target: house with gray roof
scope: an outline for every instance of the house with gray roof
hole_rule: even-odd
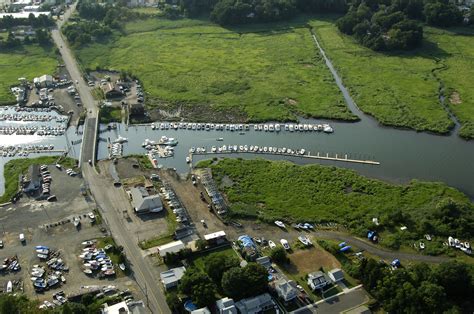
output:
[[[241,314],[255,314],[263,312],[272,309],[276,307],[276,305],[269,293],[265,293],[258,296],[241,300],[235,303],[235,305]]]
[[[162,283],[166,290],[177,286],[178,285],[186,270],[186,268],[184,267],[176,267],[160,273],[160,278]]]
[[[343,280],[344,278],[344,274],[342,270],[338,268],[334,269],[333,269],[329,271],[328,270],[328,275],[332,282],[336,283]]]
[[[134,209],[137,214],[143,213],[147,213],[151,212],[154,213],[159,212],[163,210],[163,205],[159,195],[149,195],[148,191],[143,187],[135,187],[130,190],[132,201],[132,205]]]
[[[319,271],[317,271],[312,273],[308,274],[308,278],[307,283],[308,285],[313,291],[317,289],[321,289],[323,288],[329,283],[326,277],[323,272]]]
[[[233,299],[231,298],[225,297],[221,299],[216,301],[216,306],[219,313],[220,314],[236,314],[238,313]]]
[[[280,298],[285,302],[288,302],[296,298],[298,294],[298,292],[292,283],[292,282],[288,281],[284,279],[280,279],[275,282],[274,285],[275,290]]]

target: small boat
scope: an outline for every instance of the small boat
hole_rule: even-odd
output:
[[[80,225],[80,223],[81,223],[79,218],[78,217],[74,217],[73,222],[74,225],[77,229]]]
[[[278,220],[274,222],[278,227],[282,228],[286,228],[285,224],[281,221]]]
[[[310,240],[305,236],[303,235],[299,236],[298,235],[298,239],[303,245],[307,246],[310,246],[311,244]]]
[[[328,124],[324,124],[323,127],[323,132],[328,133],[332,133],[334,132],[333,128],[329,125]]]
[[[287,240],[285,239],[281,239],[280,242],[282,246],[283,246],[285,250],[290,250],[290,246]]]
[[[449,246],[454,246],[454,238],[450,236],[448,239],[448,242]]]
[[[268,244],[271,250],[272,249],[276,247],[276,245],[271,239],[270,241],[269,239]]]
[[[96,241],[89,240],[87,241],[85,241],[81,243],[82,245],[86,246],[90,246],[94,244],[95,242]]]
[[[119,268],[123,271],[125,271],[126,267],[124,263],[120,263],[119,266]]]
[[[83,270],[84,273],[88,275],[92,274],[92,270],[87,268]]]
[[[221,136],[220,138],[215,139],[218,141],[223,141],[224,140]]]
[[[465,248],[470,249],[470,243],[466,241],[465,243],[464,241],[464,244]]]
[[[12,281],[8,281],[6,291],[6,293],[12,293],[13,289],[13,286]]]
[[[49,249],[36,249],[36,252],[39,254],[45,254],[45,255],[49,254]]]
[[[425,244],[422,242],[419,243],[419,247],[422,251],[425,247]]]
[[[188,155],[186,158],[186,163],[190,163],[191,161],[190,157]]]
[[[426,240],[431,241],[432,238],[431,237],[429,234],[425,234],[425,236]]]
[[[95,216],[93,212],[89,212],[88,215],[88,216],[91,221],[95,221]]]
[[[48,259],[48,255],[47,254],[43,254],[39,253],[38,255],[37,253],[37,257],[41,259]]]
[[[120,136],[118,138],[113,141],[113,143],[117,143],[121,144],[129,141],[128,140],[128,139],[124,137]]]

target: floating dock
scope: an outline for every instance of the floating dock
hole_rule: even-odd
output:
[[[209,155],[232,154],[238,154],[242,153],[253,154],[276,155],[278,156],[297,157],[309,159],[314,159],[334,161],[343,162],[363,164],[372,165],[380,165],[380,162],[371,160],[366,160],[352,159],[347,157],[349,156],[345,153],[343,157],[339,157],[337,153],[333,156],[330,156],[329,153],[323,153],[317,152],[317,155],[311,155],[310,151],[306,154],[295,154],[266,152],[244,151],[238,150],[240,151],[229,151],[213,152],[211,151],[190,153],[189,156],[192,163],[193,155]]]

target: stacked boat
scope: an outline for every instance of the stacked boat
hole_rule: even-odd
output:
[[[164,122],[162,123],[154,123],[150,125],[153,130],[177,130],[179,129],[197,131],[210,131],[212,130],[221,131],[242,132],[249,131],[253,128],[254,131],[277,132],[283,131],[296,132],[300,131],[309,132],[313,131],[318,132],[333,133],[334,131],[332,127],[327,123],[321,124],[287,124],[273,123],[251,124],[226,124],[204,123],[185,123],[187,122],[173,123]]]
[[[271,154],[294,155],[298,155],[302,156],[307,154],[306,150],[302,148],[297,149],[282,147],[265,146],[249,145],[231,145],[213,146],[209,149],[205,147],[191,147],[188,152],[192,154],[215,153],[262,153]]]
[[[115,275],[114,265],[104,249],[96,247],[96,241],[85,241],[81,244],[85,246],[82,252],[79,256],[83,261],[83,272],[88,275],[92,275],[97,274],[100,276],[111,276]]]
[[[463,242],[456,238],[453,238],[451,235],[448,239],[448,244],[449,246],[460,250],[466,254],[471,255],[472,253],[472,249],[469,242],[467,241]]]

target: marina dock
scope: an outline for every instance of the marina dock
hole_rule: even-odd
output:
[[[334,161],[343,162],[363,164],[372,165],[380,165],[380,162],[371,160],[364,160],[348,158],[348,156],[346,153],[342,158],[337,154],[330,156],[329,153],[323,153],[317,152],[317,155],[311,155],[310,151],[306,154],[282,153],[265,152],[245,151],[222,151],[218,152],[206,151],[200,151],[198,152],[190,153],[189,156],[192,162],[193,155],[210,155],[231,154],[235,154],[246,153],[251,154],[276,155],[292,157],[297,157],[309,159],[314,159]]]

